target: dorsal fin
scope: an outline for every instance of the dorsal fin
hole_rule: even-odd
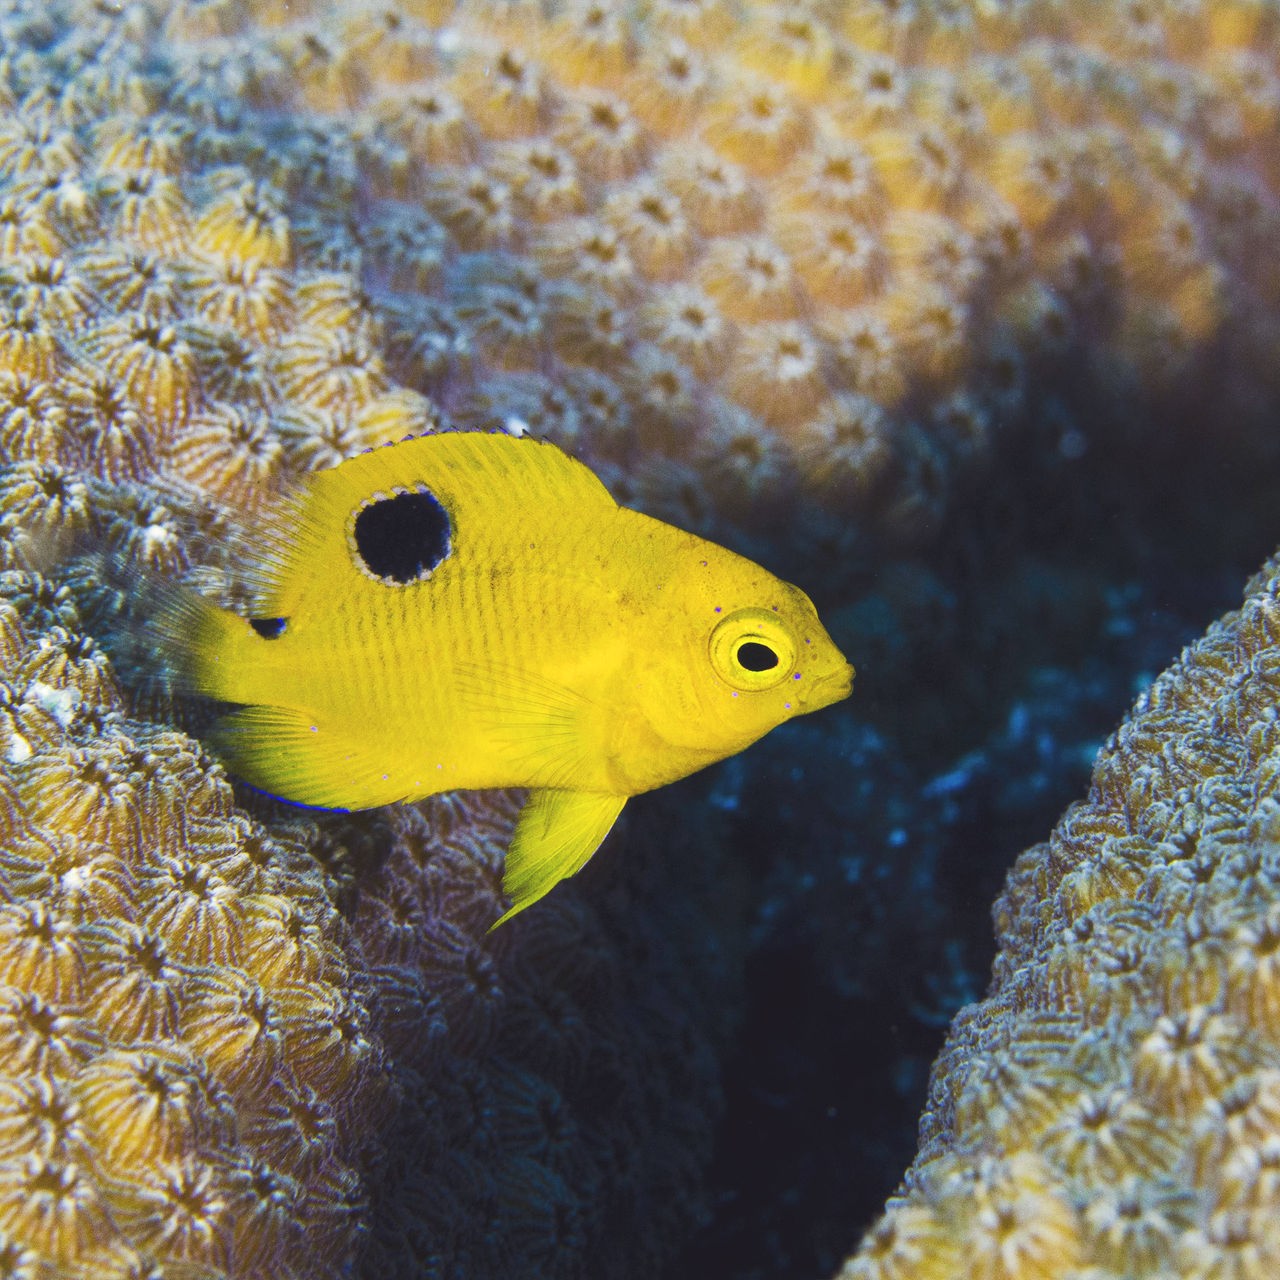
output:
[[[565,511],[597,506],[615,508],[614,498],[591,470],[552,444],[531,438],[484,432],[441,432],[376,448],[308,478],[299,492],[270,513],[252,535],[262,553],[251,583],[257,611],[265,616],[290,616],[308,582],[332,581],[334,566],[348,561],[350,528],[354,513],[374,495],[425,487],[447,511],[452,521],[502,530],[516,518],[523,524],[556,523]]]

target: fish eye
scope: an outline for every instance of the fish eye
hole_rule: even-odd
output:
[[[740,691],[762,691],[776,686],[792,673],[797,647],[790,630],[776,613],[770,610],[749,608],[736,611],[721,621],[712,632],[710,639],[710,657],[716,674],[733,688]]]
[[[779,660],[777,653],[768,645],[758,640],[748,639],[738,644],[734,654],[735,661],[746,670],[756,673],[762,673],[778,666]]]
[[[423,487],[391,493],[376,493],[356,510],[351,528],[350,544],[360,565],[373,577],[392,585],[403,585],[423,579],[451,553],[449,515],[433,494]]]

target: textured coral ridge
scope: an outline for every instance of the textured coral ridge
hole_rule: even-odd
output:
[[[933,527],[957,483],[1024,423],[1065,456],[1151,422],[1165,441],[1203,421],[1188,408],[1213,399],[1219,433],[1256,444],[1280,365],[1280,277],[1271,251],[1280,217],[1280,163],[1273,142],[1280,114],[1280,12],[1273,0],[1194,0],[1176,3],[943,2],[755,3],[685,0],[366,4],[363,0],[224,1],[177,6],[166,35],[188,54],[193,102],[241,97],[269,119],[283,109],[325,120],[324,177],[304,194],[318,201],[330,251],[357,265],[388,336],[388,368],[463,423],[523,423],[580,448],[624,493],[689,522],[710,511],[760,520],[796,483],[840,512],[908,536]],[[293,359],[303,380],[321,355],[300,348]],[[347,364],[369,371],[369,354],[349,342]]]
[[[70,598],[38,577],[11,571],[0,576],[0,1225],[0,1271],[10,1277],[322,1276],[352,1252],[361,1221],[359,1118],[376,1097],[382,1062],[368,1031],[367,999],[344,959],[349,937],[302,831],[269,831],[237,814],[224,774],[185,735],[128,720],[104,655],[81,633]]]
[[[1276,706],[1280,661],[1280,557],[1255,580],[1241,610],[1218,623],[1151,687],[1098,758],[1088,800],[1070,809],[1050,839],[1021,856],[995,909],[1001,948],[987,1001],[963,1012],[936,1067],[919,1156],[901,1192],[841,1274],[847,1280],[916,1280],[967,1275],[1032,1280],[1149,1276],[1259,1280],[1280,1274],[1280,797]]]
[[[277,332],[270,308],[235,292],[248,279],[293,305],[277,219],[255,245],[232,211],[245,202],[248,175],[227,165],[197,174],[179,126],[156,115],[159,91],[110,40],[111,17],[35,4],[0,14],[0,569],[0,974],[0,1272],[19,1278],[330,1276],[350,1264],[367,1218],[367,1150],[386,1091],[386,1063],[371,1028],[369,983],[304,824],[257,825],[236,809],[227,778],[186,735],[133,719],[110,666],[56,581],[38,575],[84,537],[121,563],[161,572],[184,568],[188,551],[173,514],[140,483],[165,474],[180,505],[250,493],[285,449],[267,421],[258,351]],[[224,240],[238,231],[234,266]]]
[[[727,1009],[708,932],[716,858],[651,840],[686,863],[679,900],[643,907],[647,894],[669,899],[660,856],[636,852],[599,909],[576,906],[573,885],[533,923],[484,937],[500,908],[501,859],[513,817],[510,799],[468,796],[341,827],[291,820],[269,806],[251,821],[200,746],[125,694],[136,646],[119,633],[113,590],[89,589],[85,573],[141,571],[142,580],[192,571],[223,590],[238,515],[303,472],[434,423],[427,399],[395,385],[383,365],[381,327],[361,294],[338,213],[354,191],[324,165],[339,156],[285,116],[274,125],[286,139],[264,150],[262,117],[241,121],[232,92],[210,97],[174,71],[157,7],[38,2],[0,5],[0,1275],[47,1280],[351,1276],[362,1254],[373,1277],[652,1275],[695,1215],[717,1102],[713,1047]],[[342,919],[327,866],[349,872],[352,860]],[[173,20],[191,36],[196,7]],[[397,1103],[394,1141],[378,1145]],[[323,218],[303,195],[332,200]],[[198,7],[216,27],[218,5]]]

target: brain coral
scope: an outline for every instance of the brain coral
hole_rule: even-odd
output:
[[[1069,809],[1049,841],[1024,853],[994,909],[1001,948],[988,998],[961,1013],[934,1071],[918,1160],[885,1214],[841,1273],[848,1280],[930,1280],[974,1274],[1003,1280],[1167,1276],[1264,1279],[1279,1268],[1280,1068],[1279,969],[1280,791],[1277,787],[1276,682],[1280,666],[1280,556],[1254,580],[1241,609],[1216,624],[1150,687],[1098,758],[1088,800]]]
[[[299,2],[180,6],[165,27],[182,67],[184,104],[200,121],[266,130],[284,114],[316,120],[313,142],[270,149],[259,167],[310,208],[308,235],[358,272],[386,335],[385,367],[349,339],[343,357],[366,381],[329,373],[337,350],[304,342],[283,354],[300,388],[321,377],[343,404],[374,392],[390,372],[469,425],[527,424],[581,450],[625,493],[687,521],[728,515],[757,527],[797,493],[874,529],[912,538],[936,529],[949,500],[1023,429],[1065,466],[1083,450],[1196,437],[1204,403],[1216,404],[1221,448],[1269,449],[1265,405],[1274,402],[1280,358],[1280,276],[1267,249],[1280,227],[1280,165],[1272,142],[1280,120],[1280,11],[1271,0],[1193,0],[1189,3],[767,3],[578,1],[384,4]],[[219,254],[247,255],[236,195],[195,224],[196,240]],[[272,213],[255,233],[271,243]]]

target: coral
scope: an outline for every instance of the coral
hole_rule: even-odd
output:
[[[1151,685],[1096,759],[1089,796],[1069,809],[1050,837],[1019,858],[994,909],[1000,946],[987,998],[961,1012],[934,1070],[917,1160],[883,1218],[841,1273],[852,1280],[901,1275],[906,1240],[943,1233],[959,1253],[930,1252],[910,1274],[942,1278],[972,1273],[994,1276],[1271,1275],[1280,1256],[1274,1163],[1280,1052],[1275,1010],[1276,893],[1280,824],[1274,708],[1280,657],[1280,560],[1277,556],[1253,579],[1241,608],[1214,625]]]
[[[343,957],[349,942],[320,865],[307,856],[306,828],[267,830],[235,814],[230,787],[218,768],[182,735],[128,718],[109,666],[63,604],[54,615],[40,600],[55,596],[43,581],[12,569],[0,577],[10,709],[0,778],[8,833],[0,876],[0,1088],[6,1156],[0,1211],[7,1246],[42,1266],[115,1274],[118,1267],[186,1263],[244,1276],[283,1262],[317,1275],[333,1261],[308,1236],[323,1227],[328,1246],[349,1255],[359,1226],[352,1212],[335,1238],[330,1178],[346,1179],[366,1154],[356,1117],[378,1108],[387,1075],[379,1050],[367,1040],[343,1073],[315,1070],[289,1039],[301,1018],[339,1031],[343,1006],[368,1004],[367,990]],[[323,1149],[298,1165],[291,1147],[270,1146],[255,1133],[255,1118],[282,1098],[306,1099],[330,1119]],[[283,917],[314,942],[310,971],[282,963],[278,949],[263,944],[262,922]],[[288,1186],[288,1196],[238,1210],[256,1180],[263,1186]]]
[[[1228,22],[1217,10],[1104,5],[1088,23],[1037,6],[923,5],[786,6],[440,5],[396,16],[396,56],[384,55],[381,37],[334,49],[332,31],[366,23],[357,4],[328,0],[259,25],[246,13],[212,62],[204,40],[174,45],[197,98],[242,85],[245,109],[323,111],[334,149],[345,146],[361,196],[353,212],[308,194],[331,238],[346,217],[373,312],[392,324],[414,315],[423,340],[466,334],[465,360],[389,359],[388,372],[424,392],[443,413],[466,418],[479,390],[490,420],[526,419],[523,384],[504,379],[514,363],[568,387],[583,362],[615,379],[631,423],[644,422],[647,343],[663,347],[683,396],[681,429],[644,442],[655,507],[671,508],[692,466],[719,517],[743,516],[706,472],[726,399],[792,456],[799,500],[815,499],[864,527],[911,542],[935,535],[954,498],[1037,418],[1008,412],[1004,390],[987,376],[1012,347],[1034,362],[1037,388],[1056,395],[1076,448],[1113,448],[1112,422],[1157,423],[1162,440],[1195,445],[1199,423],[1187,406],[1220,392],[1234,398],[1232,448],[1266,451],[1265,397],[1274,394],[1276,280],[1254,261],[1280,219],[1274,149],[1267,146],[1280,95],[1272,50],[1280,28],[1270,5]],[[186,211],[198,244],[214,253],[278,263],[290,242],[270,191],[233,177],[205,210]],[[876,484],[831,483],[832,465],[813,444],[829,432],[831,405],[854,393],[873,402],[885,465]],[[529,261],[543,295],[537,308],[474,294],[472,258],[498,278]],[[574,447],[606,471],[613,444],[586,425]],[[334,354],[300,350],[300,377],[329,377]],[[954,448],[953,419],[929,412],[936,402],[966,405],[965,439]],[[389,238],[411,201],[430,225]],[[139,191],[157,226],[170,203]],[[608,311],[608,340],[590,323]],[[283,149],[275,168],[302,167]],[[1047,448],[1045,467],[1071,461]]]
[[[566,895],[494,951],[485,945],[483,929],[499,909],[502,856],[515,807],[507,800],[497,812],[461,795],[389,812],[391,852],[363,892],[352,924],[387,1000],[387,1047],[401,1067],[422,1072],[431,1088],[407,1091],[395,1156],[376,1206],[367,1275],[413,1277],[438,1260],[450,1258],[467,1274],[491,1275],[514,1269],[544,1276],[640,1276],[660,1264],[702,1200],[701,1169],[711,1154],[707,1116],[719,1103],[713,1060],[730,1011],[707,987],[694,996],[686,976],[696,969],[714,976],[723,962],[704,930],[693,927],[687,903],[639,888],[655,869],[644,833],[632,832],[610,867],[613,889],[589,906]],[[716,898],[715,874],[679,890],[708,905]],[[692,848],[708,835],[690,831],[685,838]],[[630,1243],[623,1254],[616,1247],[620,1232]],[[662,1129],[663,1141],[650,1140],[654,1124]]]

